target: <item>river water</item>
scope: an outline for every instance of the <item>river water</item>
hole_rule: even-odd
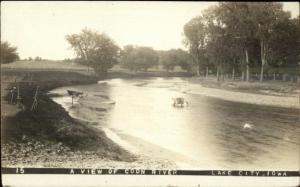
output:
[[[72,86],[59,88],[52,91],[62,96],[52,98],[66,108],[72,116],[90,121],[96,126],[105,130],[107,135],[130,151],[148,154],[159,154],[144,144],[138,147],[134,146],[138,141],[147,142],[160,148],[182,156],[187,163],[194,164],[194,168],[226,169],[287,170],[299,170],[299,150],[300,144],[299,137],[300,133],[299,126],[299,110],[233,102],[205,96],[190,91],[191,88],[196,86],[201,92],[201,86],[191,83],[187,78],[150,78],[146,79],[114,79],[101,81],[97,84]],[[66,89],[75,90],[84,92],[84,96],[73,101],[75,106],[71,107],[71,99],[67,94]],[[184,97],[189,103],[187,107],[172,107],[172,97]],[[176,161],[171,154],[166,159]]]

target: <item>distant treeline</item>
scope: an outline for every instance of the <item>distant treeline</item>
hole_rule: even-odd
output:
[[[175,66],[181,67],[182,70],[189,71],[192,69],[193,64],[191,56],[188,52],[181,49],[173,49],[166,51],[157,51],[150,47],[140,46],[127,45],[122,49],[118,46],[115,43],[110,37],[105,34],[85,28],[78,34],[67,35],[66,39],[70,44],[72,48],[75,51],[77,58],[73,61],[83,64],[87,65],[88,67],[92,67],[99,76],[106,76],[108,69],[112,68],[115,64],[119,64],[123,68],[129,69],[129,70],[134,72],[139,71],[146,71],[154,68],[162,67],[168,71],[174,70]],[[66,61],[70,61],[67,58]]]
[[[285,80],[287,76],[300,79],[299,73],[300,59],[300,24],[299,17],[291,19],[290,12],[284,11],[282,3],[274,2],[220,2],[218,5],[212,6],[202,12],[199,12],[199,16],[192,19],[183,26],[184,34],[184,43],[188,50],[176,49],[172,49],[165,51],[154,50],[152,47],[127,45],[121,49],[108,35],[86,28],[79,33],[66,36],[66,40],[70,44],[76,55],[76,59],[65,59],[66,63],[74,61],[92,68],[100,76],[105,77],[109,69],[118,64],[122,67],[134,71],[146,71],[150,69],[161,67],[167,71],[172,71],[176,67],[181,67],[181,69],[199,76],[204,76],[215,75],[218,81],[223,81],[225,77],[229,77],[233,78],[238,77],[243,80],[256,79],[262,81],[272,76],[273,78],[280,77]],[[1,63],[7,63],[18,59],[18,55],[15,47],[10,47],[7,42],[1,43]],[[42,60],[40,57],[28,60]]]
[[[17,47],[12,46],[6,41],[1,41],[1,64],[5,64],[13,62],[18,60],[31,61],[33,60],[36,61],[48,60],[46,59],[42,59],[41,57],[37,56],[35,58],[29,57],[24,59],[20,59],[19,55],[17,51]]]
[[[222,2],[217,5],[211,7],[204,11],[202,15],[194,18],[184,25],[184,42],[189,51],[174,49],[166,51],[157,51],[149,47],[135,46],[129,45],[121,49],[105,34],[100,33],[87,29],[83,29],[81,33],[77,34],[69,35],[66,38],[76,53],[79,61],[93,67],[98,74],[105,75],[108,69],[112,67],[115,63],[120,63],[121,67],[134,71],[146,71],[150,68],[156,67],[160,65],[165,69],[169,71],[174,69],[174,67],[179,66],[184,70],[200,75],[207,76],[210,74],[215,74],[220,82],[230,73],[233,78],[238,75],[243,80],[249,81],[252,78],[262,81],[266,75],[272,73],[274,78],[278,74],[287,74],[299,76],[299,69],[300,49],[299,45],[300,35],[300,30],[299,17],[292,19],[290,13],[283,10],[282,3],[272,2]]]

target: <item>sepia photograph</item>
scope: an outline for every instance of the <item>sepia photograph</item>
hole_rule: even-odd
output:
[[[206,2],[158,1],[1,1],[1,168],[2,186],[10,187],[49,186],[202,186],[300,186],[300,2],[236,2],[212,1]]]

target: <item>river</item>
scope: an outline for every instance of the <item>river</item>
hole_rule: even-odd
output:
[[[229,169],[284,170],[299,170],[299,150],[300,144],[299,137],[300,133],[299,126],[299,109],[292,109],[228,101],[198,94],[190,90],[196,87],[201,93],[201,86],[190,82],[187,78],[148,78],[146,79],[113,79],[101,81],[97,84],[72,86],[59,88],[52,91],[62,96],[52,98],[67,109],[73,117],[91,121],[93,125],[103,129],[108,136],[125,148],[135,153],[158,157],[161,151],[161,157],[180,163],[189,163],[181,167],[191,167],[201,169]],[[83,97],[74,100],[74,106],[71,108],[71,98],[67,94],[66,89],[81,91],[85,93]],[[184,107],[172,107],[172,97],[185,97],[189,104]],[[167,150],[168,154],[164,154],[162,150]],[[151,149],[156,146],[156,150]]]

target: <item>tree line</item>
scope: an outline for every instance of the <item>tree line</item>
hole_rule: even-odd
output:
[[[17,47],[13,46],[6,41],[1,41],[1,64],[5,64],[17,61],[17,60],[21,60],[19,56],[18,52],[17,51]],[[27,61],[38,61],[47,60],[45,59],[40,58],[42,57],[37,56],[34,58],[30,57],[23,59],[22,60]]]
[[[194,18],[184,25],[185,43],[193,59],[198,75],[207,74],[209,68],[216,72],[218,80],[224,80],[224,74],[232,71],[232,77],[235,77],[235,73],[239,72],[243,80],[249,81],[251,70],[256,73],[259,68],[259,80],[263,82],[265,70],[273,70],[274,74],[282,69],[287,68],[299,76],[300,43],[300,28],[299,17],[292,19],[290,13],[283,10],[283,3],[271,2],[221,2],[217,5],[206,9],[202,15]]]
[[[160,65],[167,70],[173,70],[175,66],[179,66],[186,71],[193,72],[199,76],[201,75],[206,76],[211,72],[215,74],[218,81],[224,80],[224,76],[230,74],[233,79],[238,73],[242,80],[250,81],[250,74],[256,73],[261,81],[263,81],[265,72],[280,73],[284,73],[281,71],[288,68],[288,74],[293,74],[299,76],[300,44],[300,30],[299,17],[292,19],[290,12],[284,11],[282,3],[274,2],[220,2],[218,5],[210,7],[204,11],[202,15],[194,18],[184,25],[184,43],[189,50],[173,49],[166,51],[156,51],[150,47],[145,47],[128,45],[121,50],[107,35],[84,29],[80,34],[68,35],[67,40],[75,51],[80,61],[90,65],[95,69],[98,74],[106,74],[108,69],[118,62],[124,67],[133,71],[145,70]]]
[[[160,66],[168,71],[172,71],[177,66],[184,70],[199,76],[208,76],[208,74],[212,74],[216,75],[218,81],[223,81],[225,76],[230,76],[234,79],[238,75],[243,80],[249,81],[253,73],[257,74],[260,81],[263,81],[265,72],[270,73],[285,73],[297,75],[299,78],[300,54],[300,24],[299,17],[292,19],[289,11],[284,11],[282,3],[274,2],[220,2],[218,5],[212,6],[203,11],[201,15],[194,18],[189,21],[183,26],[184,36],[184,43],[187,48],[187,51],[180,49],[171,49],[167,51],[154,50],[152,47],[127,45],[122,49],[106,34],[85,28],[80,33],[67,35],[66,40],[76,55],[75,61],[88,66],[88,69],[93,68],[96,73],[100,76],[105,77],[109,69],[118,63],[122,67],[134,71],[143,71]],[[1,42],[1,63],[6,63],[11,62],[19,58],[15,47],[11,47],[7,42]]]
[[[190,71],[192,64],[191,57],[188,52],[181,49],[173,49],[166,51],[159,51],[147,46],[136,46],[130,45],[124,46],[122,50],[109,36],[104,33],[100,33],[87,28],[84,28],[80,33],[76,34],[67,35],[66,39],[75,53],[77,57],[75,60],[77,62],[88,66],[88,68],[93,68],[95,72],[100,76],[104,77],[107,75],[108,69],[112,68],[115,64],[119,64],[123,68],[128,69],[133,72],[140,71],[146,71],[152,68],[157,68],[160,66],[169,71],[173,70],[177,66],[181,67],[183,70]]]

